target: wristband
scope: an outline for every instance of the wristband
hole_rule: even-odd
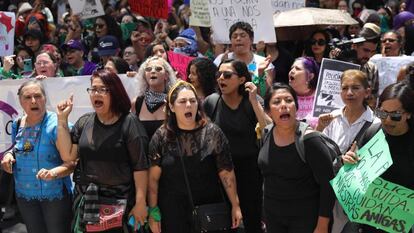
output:
[[[148,213],[149,217],[151,217],[154,221],[159,222],[161,221],[161,215],[160,210],[158,206],[154,206],[156,207],[149,207],[148,209]]]

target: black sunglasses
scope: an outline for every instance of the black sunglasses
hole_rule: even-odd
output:
[[[382,39],[381,42],[384,43],[388,42],[392,43],[397,41],[397,39],[389,38],[385,38],[387,39]]]
[[[393,121],[401,121],[403,112],[397,112],[399,111],[393,112],[388,112],[378,109],[376,109],[375,114],[377,117],[383,120],[387,119],[388,116],[390,116],[390,119]]]
[[[229,71],[218,71],[216,74],[216,78],[220,78],[222,75],[224,79],[229,79],[233,76],[231,75],[238,75],[238,73]]]
[[[316,45],[322,46],[326,45],[326,41],[323,39],[317,39],[319,40],[312,39],[311,41],[310,39],[310,44],[313,45],[318,44]]]

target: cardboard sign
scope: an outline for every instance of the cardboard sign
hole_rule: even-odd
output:
[[[315,97],[315,100],[313,106],[313,116],[316,117],[323,113],[329,113],[344,106],[340,95],[341,91],[341,76],[344,71],[350,69],[355,69],[359,70],[360,66],[355,64],[336,60],[323,58],[319,74]]]
[[[128,0],[128,2],[130,6],[132,11],[137,13],[145,17],[150,17],[167,19],[168,17],[168,1],[166,0]]]
[[[102,4],[100,0],[68,0],[71,8],[73,11],[73,13],[79,15],[80,19],[85,19],[92,18],[106,14],[105,13]]]
[[[276,14],[284,11],[301,8],[305,7],[305,0],[271,0],[272,7],[273,9],[273,13]]]
[[[242,0],[209,0],[209,9],[211,22],[211,26],[213,31],[213,38],[215,42],[228,44],[230,43],[229,32],[230,27],[235,23],[241,21],[249,23],[253,27],[254,33],[254,43],[261,41],[268,43],[276,42],[276,36],[273,24],[273,10],[270,1],[266,0],[248,0],[250,1]]]
[[[191,10],[191,14],[189,23],[191,26],[210,27],[211,25],[209,10],[209,0],[191,0],[190,8]]]
[[[173,51],[169,51],[167,52],[168,56],[168,59],[170,63],[170,64],[179,74],[182,80],[186,81],[187,80],[187,76],[186,71],[187,67],[191,60],[195,59],[195,57],[192,57],[177,53],[171,52]]]
[[[74,95],[74,105],[71,113],[69,117],[70,122],[75,123],[77,119],[85,113],[93,111],[86,88],[90,87],[90,76],[78,76],[74,77],[70,77],[48,78],[42,81],[45,89],[47,101],[46,102],[46,106],[49,111],[55,111],[56,107],[59,102],[68,98],[72,92]],[[18,97],[16,94],[19,86],[28,79],[13,80],[8,79],[0,81],[0,156],[11,147],[11,126],[12,120],[23,115],[23,110],[19,103]],[[136,97],[137,93],[136,87],[137,85],[137,78],[129,78],[124,75],[119,75],[130,98],[132,99]]]
[[[14,52],[14,46],[15,26],[15,14],[12,12],[4,12],[0,11],[0,56],[8,56],[13,54]]]

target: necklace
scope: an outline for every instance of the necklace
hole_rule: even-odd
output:
[[[19,138],[21,138],[23,142],[22,149],[20,149],[16,148],[16,152],[22,152],[26,153],[31,152],[34,150],[34,146],[38,143],[45,118],[47,113],[46,112],[42,119],[41,123],[33,126],[33,130],[27,131],[27,127],[28,128],[32,126],[27,126],[27,116],[26,119],[25,125],[23,128],[21,134]]]

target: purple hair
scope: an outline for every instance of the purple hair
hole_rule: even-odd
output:
[[[300,61],[302,62],[305,69],[309,74],[314,74],[314,78],[311,80],[309,80],[309,88],[314,90],[316,87],[318,79],[319,71],[320,67],[314,58],[310,57],[300,57],[295,60],[296,61]]]

